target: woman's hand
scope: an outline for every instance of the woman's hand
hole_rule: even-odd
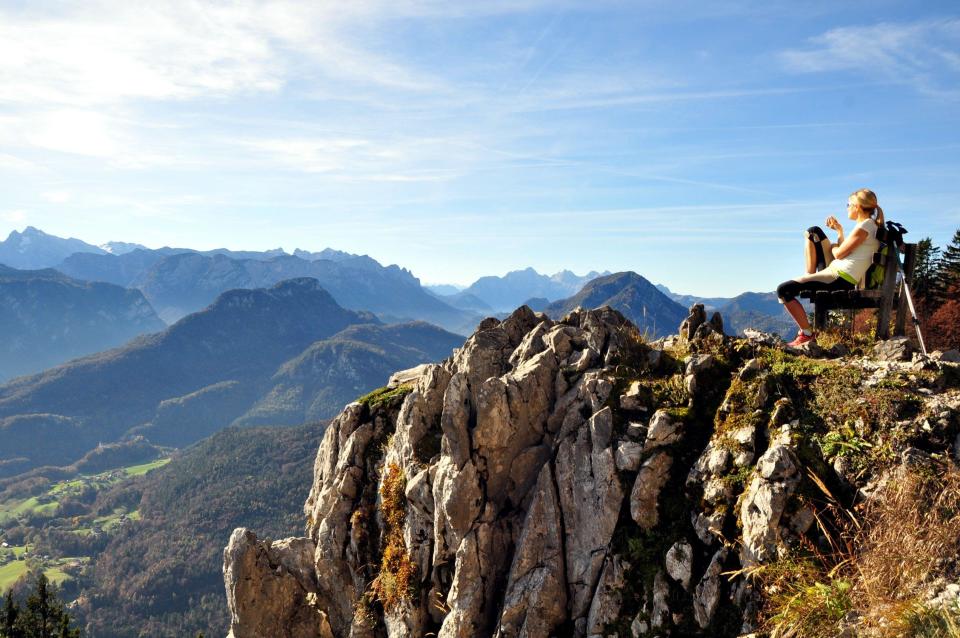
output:
[[[842,232],[843,228],[839,221],[833,216],[829,216],[826,220],[825,223],[827,227],[838,232]]]

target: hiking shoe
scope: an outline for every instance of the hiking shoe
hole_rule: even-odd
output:
[[[798,347],[811,342],[815,342],[816,338],[815,334],[810,335],[806,335],[801,331],[793,341],[787,344],[790,347]]]

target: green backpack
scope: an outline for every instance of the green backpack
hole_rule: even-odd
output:
[[[876,290],[881,288],[886,276],[887,261],[891,250],[898,250],[903,241],[903,235],[908,231],[901,225],[892,221],[883,226],[878,226],[876,237],[881,244],[873,256],[873,262],[869,267],[865,275],[865,290]]]
[[[888,244],[881,242],[880,248],[873,256],[873,262],[869,267],[865,275],[865,289],[870,290],[876,290],[881,288],[886,276],[886,265],[890,247]]]

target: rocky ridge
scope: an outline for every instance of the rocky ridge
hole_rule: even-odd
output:
[[[905,348],[893,348],[892,360],[845,358],[841,363],[794,355],[756,340],[725,337],[719,314],[708,320],[702,306],[694,306],[676,335],[647,345],[630,322],[611,308],[573,311],[557,322],[524,306],[502,321],[488,318],[449,360],[397,377],[405,380],[347,406],[329,426],[315,461],[314,481],[305,505],[307,537],[272,541],[243,528],[234,530],[223,557],[232,638],[331,636],[545,637],[550,636],[736,636],[755,630],[760,594],[745,574],[807,542],[819,542],[811,498],[811,471],[837,494],[865,498],[881,477],[858,471],[847,456],[830,457],[816,441],[833,422],[806,409],[821,397],[811,379],[826,379],[842,364],[851,390],[868,398],[872,387],[897,386],[899,399],[882,407],[898,420],[901,434],[889,440],[892,464],[949,450],[960,427],[956,363],[910,358]],[[870,429],[864,410],[856,427]]]

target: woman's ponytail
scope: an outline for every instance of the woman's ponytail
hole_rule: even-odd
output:
[[[878,204],[877,196],[874,192],[868,189],[861,189],[851,194],[850,197],[855,200],[857,204],[864,212],[872,210],[871,216],[876,222],[878,226],[884,226],[884,214],[882,209]]]

